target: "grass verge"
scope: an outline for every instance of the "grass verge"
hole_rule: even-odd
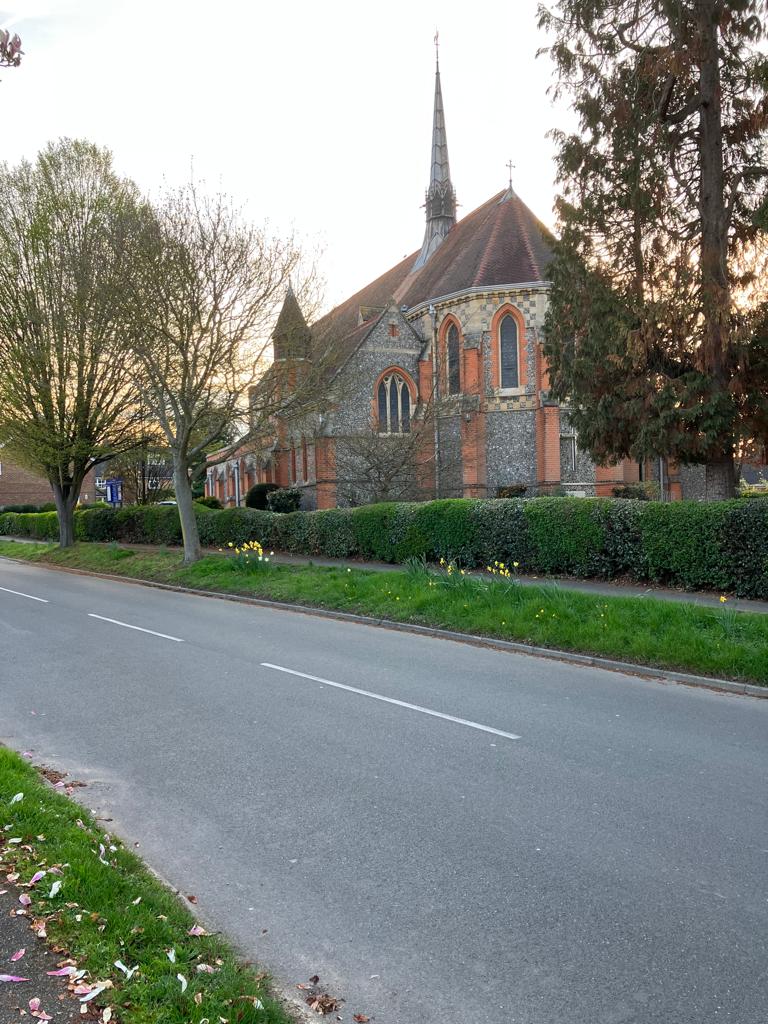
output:
[[[35,933],[47,938],[65,961],[87,972],[79,984],[105,987],[87,1007],[101,1007],[98,1019],[123,1024],[196,1024],[206,1019],[213,1024],[225,1019],[232,1024],[290,1024],[289,1015],[265,990],[266,975],[257,975],[240,964],[232,950],[218,936],[189,934],[196,922],[189,911],[119,841],[102,831],[82,807],[51,789],[28,763],[8,749],[0,748],[0,807],[3,829],[0,840],[0,860],[5,876],[21,888],[21,900],[31,897],[31,904],[24,910]],[[47,872],[33,886],[28,883],[40,872]],[[126,970],[115,967],[118,960]]]
[[[242,569],[230,555],[210,555],[191,567],[183,567],[178,551],[147,551],[114,545],[80,544],[63,551],[51,545],[0,542],[0,555],[219,592],[237,594],[339,610],[628,661],[646,665],[768,685],[768,616],[734,611],[726,604],[716,609],[643,597],[607,597],[560,589],[555,585],[524,587],[512,581],[433,571],[417,566],[408,571],[375,572],[352,568],[281,565],[275,561]]]

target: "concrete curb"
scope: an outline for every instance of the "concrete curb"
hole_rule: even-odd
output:
[[[560,650],[415,624],[399,622],[351,613],[215,591],[201,590],[128,577],[48,564],[32,563],[27,560],[1,556],[7,560],[28,566],[35,566],[62,572],[159,589],[177,593],[225,600],[248,605],[292,612],[454,641],[504,652],[522,654],[623,673],[663,682],[669,682],[739,695],[768,699],[768,687],[714,678]]]

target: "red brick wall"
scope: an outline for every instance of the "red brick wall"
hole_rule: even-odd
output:
[[[335,508],[337,499],[335,438],[316,438],[315,447],[317,489],[317,509],[323,509]]]
[[[560,455],[560,411],[558,406],[543,406],[536,410],[536,436],[537,472],[539,484],[558,484],[561,478]]]
[[[52,501],[52,495],[51,488],[47,481],[16,465],[1,458],[2,453],[0,451],[0,507],[11,504],[39,504]]]

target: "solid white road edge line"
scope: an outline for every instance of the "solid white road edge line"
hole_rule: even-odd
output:
[[[521,739],[519,735],[506,732],[481,724],[399,700],[309,674],[270,663],[261,663],[261,666],[343,690],[421,713],[491,734],[512,740]]]
[[[10,588],[0,587],[0,591],[6,592],[14,595],[22,597],[42,603],[49,603],[48,599],[45,599],[24,593],[9,589]]]
[[[172,636],[110,618],[93,613],[88,613],[88,616],[97,619],[121,626],[127,628],[139,631],[176,642],[184,642],[183,639]]]

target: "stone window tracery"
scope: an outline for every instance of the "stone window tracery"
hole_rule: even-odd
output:
[[[408,384],[404,376],[392,370],[379,381],[377,397],[378,419],[378,428],[380,433],[389,434],[401,434],[410,432],[411,404],[411,396]]]

